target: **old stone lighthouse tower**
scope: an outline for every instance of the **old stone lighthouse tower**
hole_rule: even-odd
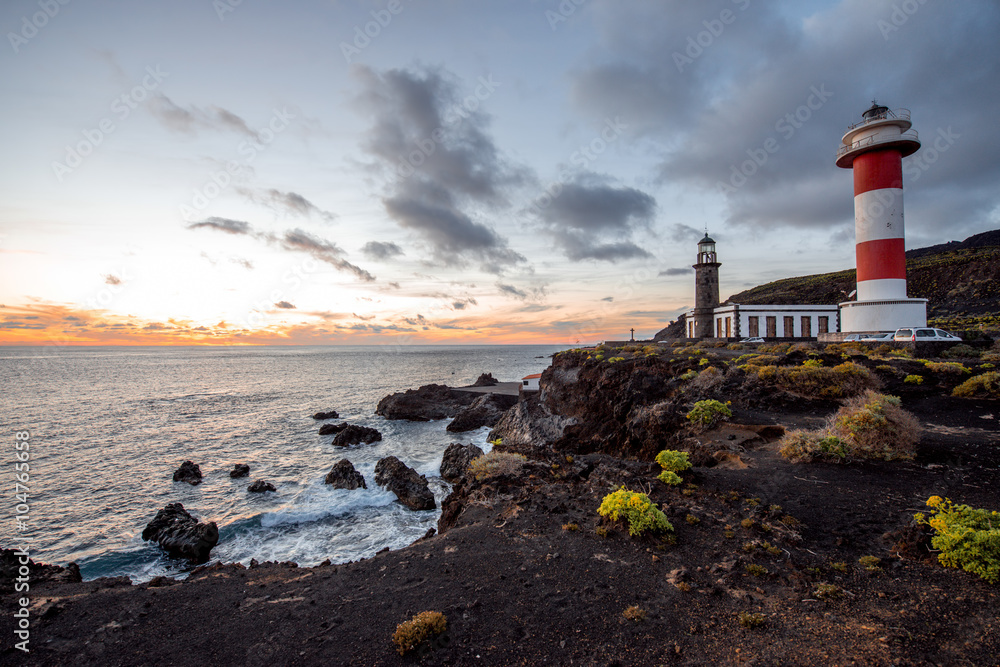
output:
[[[693,265],[695,272],[694,338],[710,338],[715,336],[714,330],[715,308],[719,306],[719,268],[720,264],[717,259],[715,242],[706,232],[705,236],[698,244],[697,264]]]

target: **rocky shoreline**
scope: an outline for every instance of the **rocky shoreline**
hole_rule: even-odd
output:
[[[504,412],[490,437],[502,440],[493,450],[520,457],[498,474],[466,472],[477,452],[451,447],[441,470],[455,486],[443,506],[437,532],[403,549],[351,563],[303,569],[290,564],[213,565],[197,569],[183,582],[160,578],[138,586],[120,578],[80,582],[77,571],[31,564],[31,664],[488,664],[649,665],[754,664],[979,665],[1000,663],[1000,588],[964,571],[941,567],[912,516],[932,494],[995,510],[1000,479],[1000,402],[995,398],[959,398],[949,395],[965,376],[925,372],[922,384],[902,381],[918,370],[913,359],[878,358],[858,348],[780,352],[773,363],[793,368],[812,358],[829,368],[848,358],[866,369],[919,419],[922,431],[914,460],[796,464],[778,455],[778,440],[790,429],[817,427],[836,411],[841,402],[754,384],[744,366],[746,350],[674,348],[656,352],[622,351],[618,363],[602,362],[593,350],[559,354],[542,376],[541,389]],[[627,530],[595,512],[603,497],[619,487],[645,491],[675,529],[666,535],[630,537]],[[421,611],[440,611],[447,619],[447,631],[401,657],[390,639],[397,625]],[[711,397],[731,400],[733,419],[710,430],[691,429],[683,417],[693,401]],[[665,447],[687,451],[695,465],[676,488],[658,481],[654,455]],[[6,552],[0,563],[0,631],[11,637],[17,598],[12,585],[17,566]],[[25,656],[9,646],[0,654],[3,663],[24,662]],[[968,359],[969,372],[984,372]]]

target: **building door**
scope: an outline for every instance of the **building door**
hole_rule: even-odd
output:
[[[725,337],[728,338],[732,335],[731,331],[731,327],[732,317],[725,317]]]
[[[750,316],[748,319],[748,337],[759,337],[759,316]]]
[[[829,316],[818,316],[818,334],[824,334],[829,332]]]
[[[716,319],[716,337],[721,339],[722,335],[722,326],[723,326],[721,318],[717,318],[719,319]]]
[[[794,316],[786,316],[783,318],[784,330],[783,337],[790,338],[794,337]]]
[[[808,338],[812,337],[811,316],[801,316],[801,336]]]
[[[776,331],[776,316],[766,316],[766,336],[772,338],[777,336]]]

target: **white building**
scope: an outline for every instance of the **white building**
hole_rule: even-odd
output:
[[[528,375],[522,378],[522,382],[521,391],[539,391],[540,387],[539,380],[540,382],[541,373]]]
[[[819,335],[838,331],[838,307],[834,305],[752,305],[728,304],[714,308],[714,338],[747,337],[786,338],[814,338]],[[695,338],[694,308],[686,313],[687,337]]]

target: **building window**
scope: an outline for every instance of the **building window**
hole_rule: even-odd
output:
[[[801,336],[808,338],[812,337],[811,316],[801,316]]]
[[[794,337],[794,316],[786,316],[783,318],[784,332],[784,337],[789,338]]]
[[[766,336],[772,338],[777,336],[776,331],[776,316],[766,316]]]
[[[818,316],[818,334],[824,334],[829,332],[829,316]]]
[[[748,319],[748,333],[749,337],[759,337],[759,316],[750,316]]]

